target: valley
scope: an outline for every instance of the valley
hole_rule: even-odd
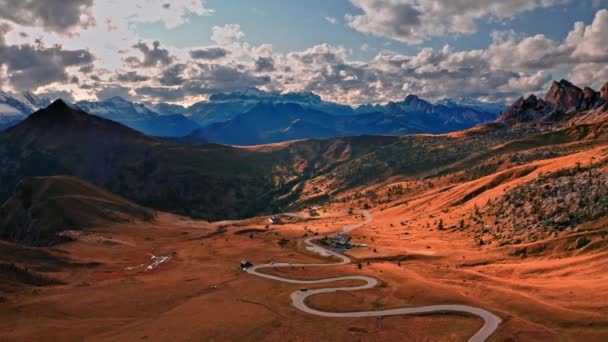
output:
[[[61,340],[205,339],[210,340],[393,340],[397,339],[463,341],[574,340],[603,341],[608,334],[607,287],[608,206],[606,199],[608,164],[608,121],[594,114],[606,108],[599,96],[595,105],[559,115],[506,123],[499,120],[443,135],[367,136],[301,140],[245,147],[212,144],[188,145],[143,134],[58,100],[0,135],[2,193],[6,202],[1,208],[0,299],[0,340],[39,340],[50,334]],[[331,242],[337,233],[347,234],[353,245],[334,250]],[[550,91],[559,100],[565,82]]]
[[[0,342],[58,341],[363,342],[608,342],[608,0],[334,0],[330,1],[160,0],[0,0]]]
[[[264,270],[283,278],[298,279],[318,279],[351,275],[374,277],[381,283],[367,290],[314,294],[305,302],[316,310],[338,312],[391,310],[395,308],[450,304],[468,305],[489,310],[503,320],[490,340],[529,338],[549,341],[565,336],[601,341],[605,335],[606,314],[602,293],[606,290],[605,249],[600,234],[603,221],[586,225],[576,233],[565,232],[556,238],[503,246],[490,242],[479,247],[472,236],[479,228],[437,230],[428,216],[442,213],[436,205],[424,206],[429,209],[395,207],[370,210],[376,219],[351,232],[354,242],[368,244],[346,252],[354,263],[328,268],[300,267],[300,263],[327,263],[327,258],[307,252],[303,243],[307,234],[330,235],[347,225],[366,221],[357,213],[348,216],[345,205],[335,204],[323,208],[321,216],[313,219],[285,218],[282,224],[268,224],[265,217],[218,225],[162,213],[152,222],[133,221],[89,228],[85,234],[104,236],[104,240],[79,239],[50,248],[36,249],[4,243],[2,262],[15,262],[14,255],[21,255],[15,266],[54,281],[35,285],[3,276],[2,338],[6,340],[38,339],[50,333],[63,340],[90,339],[94,340],[156,338],[196,339],[206,337],[220,340],[265,338],[270,340],[289,339],[312,340],[328,336],[335,339],[403,338],[404,334],[417,339],[466,340],[475,334],[484,323],[473,316],[436,313],[431,315],[386,316],[375,318],[336,318],[320,320],[291,307],[290,293],[301,290],[302,284],[286,285],[250,275],[238,267],[242,259],[250,260],[253,264],[291,262],[289,266]],[[359,286],[340,280],[332,283],[305,285],[310,293],[327,286]],[[592,243],[580,249],[571,249],[580,235],[589,236]],[[151,270],[145,266],[152,264],[151,254],[171,257]],[[525,257],[518,251],[523,247],[527,249]],[[446,228],[452,224],[445,215]]]

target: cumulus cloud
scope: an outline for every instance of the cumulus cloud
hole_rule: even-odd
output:
[[[87,27],[94,24],[94,19],[91,11],[94,0],[47,0],[43,1],[31,0],[0,0],[0,18],[10,21],[17,24],[28,26],[39,26],[47,30],[61,33],[65,33],[76,27]]]
[[[176,64],[164,70],[163,71],[159,80],[160,84],[166,86],[173,86],[182,84],[184,82],[184,78],[182,75],[185,70],[188,67],[184,64]]]
[[[552,75],[544,71],[539,71],[531,75],[520,73],[515,77],[510,78],[507,84],[501,88],[506,89],[509,91],[518,93],[525,94],[531,90],[543,89],[547,88],[545,87],[552,79]]]
[[[577,22],[575,26],[566,39],[567,44],[576,46],[573,52],[572,57],[576,60],[587,62],[602,63],[608,62],[608,10],[604,9],[597,12],[591,25],[587,26],[581,22]]]
[[[608,80],[608,64],[604,63],[582,63],[584,64],[579,64],[574,67],[569,76],[572,82],[576,84],[581,84],[590,86],[597,90],[601,88]]]
[[[38,48],[31,45],[8,45],[0,44],[0,65],[4,65],[7,70],[7,77],[13,87],[19,90],[33,90],[46,85],[57,82],[67,82],[71,81],[67,71],[69,67],[88,65],[93,62],[93,55],[89,52],[85,50],[65,50],[58,46],[51,48]]]
[[[93,2],[93,10],[98,25],[84,29],[68,39],[64,32],[45,34],[47,45],[65,41],[70,49],[59,47],[48,49],[34,47],[32,40],[46,32],[41,28],[26,28],[24,37],[18,34],[24,29],[13,20],[9,25],[0,23],[0,77],[14,87],[44,90],[45,86],[62,84],[69,89],[102,99],[119,96],[138,101],[158,101],[178,102],[202,99],[210,94],[256,87],[264,90],[315,92],[327,100],[355,104],[401,100],[410,92],[431,99],[460,96],[504,100],[530,93],[542,93],[553,75],[571,71],[572,80],[583,85],[591,84],[597,87],[608,80],[608,53],[605,33],[608,29],[608,10],[598,11],[592,23],[576,23],[566,39],[552,39],[544,35],[525,36],[513,31],[494,32],[488,47],[461,51],[446,46],[442,48],[422,48],[410,54],[382,51],[370,60],[357,61],[349,48],[327,44],[320,44],[300,51],[274,52],[270,44],[255,45],[245,41],[245,35],[237,23],[212,27],[213,46],[180,48],[143,40],[133,29],[133,22],[159,22],[168,27],[182,24],[192,14],[205,15],[212,14],[201,1],[111,0]],[[511,18],[518,13],[542,6],[550,6],[563,0],[511,1],[483,0],[350,0],[362,13],[346,15],[346,22],[359,31],[410,43],[423,41],[434,36],[475,32],[480,20]],[[103,57],[92,60],[99,50]],[[84,26],[86,22],[77,22],[74,27]],[[89,46],[90,41],[91,51],[77,48]],[[360,50],[370,51],[365,43]],[[79,82],[79,87],[73,86],[69,82]],[[102,42],[96,40],[100,36],[106,37]]]
[[[519,13],[543,6],[551,6],[557,3],[563,3],[565,0],[531,0],[525,1],[483,0],[351,0],[352,4],[361,10],[363,14],[347,14],[345,18],[349,26],[360,32],[388,38],[407,43],[419,43],[433,36],[441,36],[449,33],[466,34],[476,32],[478,20],[489,17],[504,19],[510,18]]]
[[[36,95],[41,97],[44,98],[48,98],[52,100],[61,99],[70,103],[72,103],[76,102],[71,92],[63,90],[52,89],[48,89],[41,92],[36,93]]]
[[[133,56],[127,58],[126,61],[129,65],[136,67],[152,67],[160,65],[168,65],[172,63],[174,59],[170,54],[168,50],[160,47],[160,42],[154,41],[151,49],[147,43],[140,42],[132,47],[140,51],[143,55],[143,59]]]
[[[220,59],[225,57],[229,54],[229,50],[219,47],[207,47],[209,48],[204,48],[193,50],[189,52],[190,57],[194,59],[213,60]]]
[[[115,97],[120,97],[129,100],[134,99],[131,93],[132,89],[128,87],[123,86],[119,85],[111,84],[109,85],[103,85],[96,88],[96,96],[99,101],[106,100]]]
[[[212,33],[211,40],[222,46],[229,45],[233,44],[237,42],[245,36],[241,30],[240,25],[236,24],[228,24],[223,26],[214,26],[212,29]]]
[[[115,77],[116,80],[122,82],[134,83],[137,82],[142,82],[146,81],[150,79],[150,77],[143,75],[141,75],[136,72],[132,71],[124,73],[117,73]]]
[[[552,40],[541,34],[521,39],[519,39],[512,32],[508,33],[495,33],[493,42],[487,51],[492,64],[497,68],[524,69],[532,69],[551,68],[557,65],[568,62],[573,51],[572,47]]]
[[[179,101],[183,101],[187,97],[195,97],[223,92],[228,92],[251,88],[258,87],[268,84],[271,79],[267,76],[257,76],[251,71],[241,67],[216,64],[195,64],[183,68],[188,70],[189,78],[181,78],[180,82],[161,82],[161,86],[151,85],[147,85],[136,88],[135,91],[139,96],[146,100],[155,102],[160,101],[172,102]]]
[[[271,72],[275,70],[274,59],[271,57],[260,57],[255,60],[255,66],[254,68],[256,72]]]
[[[526,73],[494,68],[485,50],[453,51],[448,45],[441,49],[426,48],[414,55],[407,55],[395,53],[381,53],[367,63],[350,60],[351,52],[344,48],[323,44],[308,49],[276,57],[276,70],[272,75],[272,84],[275,89],[286,91],[312,91],[330,100],[355,104],[401,100],[410,92],[430,99],[443,97],[463,96],[482,97],[486,99],[504,99],[518,96],[523,92],[538,92],[551,77],[550,73]]]
[[[121,0],[98,0],[96,5],[99,14],[110,14],[108,18],[120,18],[125,22],[161,22],[168,28],[173,28],[185,23],[188,15],[193,14],[201,16],[207,16],[212,14],[214,11],[206,7],[204,1],[198,0],[131,0],[127,1]],[[111,20],[113,25],[120,25],[121,23]],[[64,0],[55,0],[59,2]]]

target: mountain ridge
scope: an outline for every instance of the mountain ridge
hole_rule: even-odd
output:
[[[235,145],[250,145],[265,144],[307,138],[323,138],[364,135],[399,135],[423,133],[441,134],[468,128],[486,122],[492,121],[496,118],[494,114],[481,112],[469,108],[451,107],[433,104],[413,95],[409,95],[401,102],[391,102],[386,105],[369,106],[355,111],[352,115],[333,115],[295,103],[260,102],[247,112],[238,115],[229,121],[215,123],[195,131],[185,139],[190,140],[196,138],[217,143]]]
[[[503,123],[510,125],[527,124],[546,124],[553,125],[591,122],[597,120],[602,120],[608,112],[608,82],[602,86],[600,92],[598,92],[588,87],[582,89],[566,80],[563,79],[559,81],[553,81],[544,98],[539,98],[532,94],[526,98],[521,97],[499,115],[497,121]]]

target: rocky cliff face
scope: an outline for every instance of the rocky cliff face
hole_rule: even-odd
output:
[[[608,82],[601,87],[600,96],[604,101],[608,101]]]
[[[583,90],[566,80],[562,80],[559,82],[553,82],[551,87],[545,97],[545,101],[551,104],[554,110],[566,113],[571,113],[577,111],[582,101],[583,95]]]
[[[553,83],[543,100],[532,95],[525,99],[522,97],[500,114],[497,121],[511,125],[537,123],[555,124],[564,123],[571,120],[579,123],[583,120],[596,120],[605,116],[608,118],[608,83],[602,86],[600,93],[588,87],[582,89],[566,80]]]
[[[535,122],[540,120],[549,113],[551,112],[551,108],[549,104],[533,95],[528,96],[530,97],[524,99],[523,97],[519,98],[516,102],[499,115],[498,121],[509,124]]]
[[[588,110],[593,109],[593,106],[597,103],[600,98],[600,94],[594,90],[588,87],[585,87],[582,94],[582,99],[580,105],[579,104],[580,109],[584,110]]]

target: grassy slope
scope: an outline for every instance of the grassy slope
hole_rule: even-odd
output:
[[[87,228],[109,223],[136,220],[151,220],[154,215],[152,211],[143,208],[93,185],[77,178],[64,176],[30,178],[23,181],[18,185],[16,193],[0,209],[0,236],[5,239],[28,244],[40,245],[51,244],[58,241],[56,234],[61,231]]]

